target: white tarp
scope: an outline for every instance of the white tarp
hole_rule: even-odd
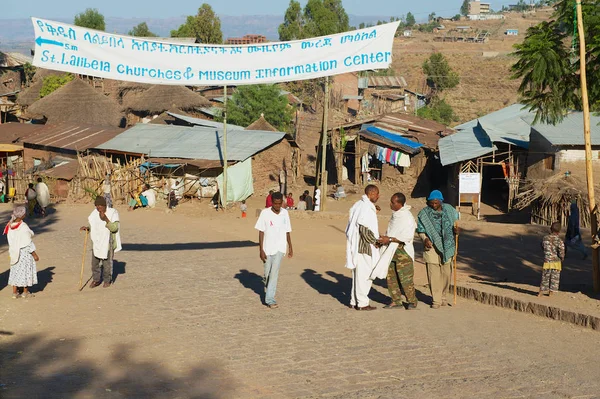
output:
[[[37,67],[111,79],[154,84],[191,85],[241,85],[302,80],[372,69],[385,69],[391,65],[393,41],[399,22],[334,35],[289,42],[274,42],[239,46],[192,44],[160,39],[150,39],[112,34],[53,21],[36,18],[32,18],[35,34],[35,55],[33,63]]]

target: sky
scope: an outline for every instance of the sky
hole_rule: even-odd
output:
[[[204,2],[208,2],[219,15],[283,15],[289,3],[287,0],[182,0],[175,2],[167,2],[163,0],[104,0],[100,2],[96,0],[59,0],[55,1],[41,0],[30,0],[25,7],[19,1],[7,1],[0,9],[0,19],[26,18],[33,16],[42,18],[63,17],[71,17],[87,8],[98,8],[101,13],[107,17],[124,17],[161,18],[195,14],[199,6]],[[410,11],[419,19],[426,19],[428,14],[432,12],[442,16],[452,16],[458,13],[462,0],[342,0],[348,14],[371,16],[401,16]],[[493,9],[501,9],[502,5],[509,5],[517,0],[490,0]],[[299,0],[303,5],[307,0]]]

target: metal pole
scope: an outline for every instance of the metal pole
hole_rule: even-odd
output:
[[[585,157],[588,194],[589,198],[589,207],[591,215],[591,226],[592,238],[598,230],[598,222],[595,214],[596,209],[593,172],[592,163],[592,155],[590,125],[590,114],[587,85],[586,66],[586,49],[581,0],[576,0],[577,16],[577,23],[579,36],[580,58],[580,69],[581,91],[583,107],[584,127]],[[593,277],[593,285],[596,292],[600,292],[600,270],[598,249],[592,249]]]
[[[328,119],[329,103],[329,77],[326,77],[325,83],[324,104],[323,123],[323,127],[321,147],[321,178],[320,182],[321,190],[320,207],[320,211],[325,211],[325,203],[327,183],[326,166],[327,142]]]
[[[225,84],[224,89],[224,108],[223,131],[223,178],[223,201],[222,205],[225,210],[227,207],[227,196],[228,174],[227,176],[228,169],[227,146],[227,87]]]

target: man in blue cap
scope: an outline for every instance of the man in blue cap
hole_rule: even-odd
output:
[[[437,309],[448,304],[447,297],[449,290],[452,271],[451,265],[455,252],[455,236],[458,232],[455,223],[458,219],[459,215],[455,208],[448,204],[443,203],[444,199],[442,193],[438,190],[433,190],[427,199],[427,207],[420,211],[418,215],[417,232],[423,241],[424,247],[424,259],[426,266],[430,290],[433,301],[432,308]]]

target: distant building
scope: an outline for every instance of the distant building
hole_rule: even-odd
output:
[[[404,30],[403,35],[405,37],[411,37],[412,35],[412,30]]]
[[[244,45],[253,44],[266,43],[267,39],[264,35],[248,34],[250,35],[246,35],[241,38],[228,38],[225,43],[225,44],[232,45]]]
[[[505,31],[505,35],[510,36],[518,36],[519,32],[519,30],[517,29],[508,29]]]
[[[490,3],[485,3],[481,2],[478,0],[474,1],[469,2],[469,15],[473,15],[488,14],[490,13],[491,5]]]

